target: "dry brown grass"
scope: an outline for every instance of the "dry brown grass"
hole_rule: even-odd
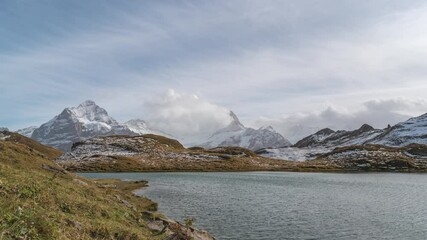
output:
[[[39,145],[25,138],[14,138],[8,141],[0,141],[0,239],[161,239],[163,236],[153,236],[153,232],[147,228],[146,221],[141,213],[148,210],[155,210],[156,204],[147,199],[135,196],[130,193],[133,189],[144,186],[146,182],[137,182],[125,183],[117,180],[101,181],[94,181],[76,176],[70,173],[62,173],[61,168],[48,159],[58,155],[57,150]],[[35,146],[38,150],[33,149],[27,146]]]

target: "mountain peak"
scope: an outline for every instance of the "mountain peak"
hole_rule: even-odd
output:
[[[242,125],[243,126],[240,121],[236,114],[232,111],[231,112],[230,110],[229,115],[232,119],[232,124],[233,122],[239,125]]]
[[[229,114],[232,120],[229,125],[225,128],[222,130],[229,131],[239,131],[245,129],[245,126],[241,123],[236,114],[232,111],[231,110]]]
[[[108,115],[107,111],[99,106],[92,100],[88,100],[75,107],[69,107],[64,109],[60,114],[38,128],[31,134],[32,138],[44,144],[52,146],[60,149],[66,151],[70,150],[72,143],[78,141],[98,136],[111,135],[133,134],[127,127],[119,124],[115,119]]]
[[[215,132],[205,143],[200,145],[207,148],[221,147],[228,146],[237,146],[247,148],[251,150],[258,150],[263,148],[282,147],[286,146],[290,146],[290,142],[277,132],[270,126],[262,127],[258,129],[248,128],[241,123],[235,113],[230,110],[229,114],[232,120],[227,127],[221,129]]]
[[[315,135],[329,135],[334,133],[336,132],[332,130],[329,128],[325,128],[323,129],[322,129],[315,133]]]
[[[363,124],[358,130],[361,132],[366,132],[370,131],[375,130],[373,127],[367,124]]]
[[[96,103],[92,100],[87,100],[83,102],[78,106],[78,108],[85,107],[93,106],[97,106]]]
[[[259,130],[268,130],[269,131],[276,132],[272,126],[262,126],[264,127],[260,127]]]
[[[146,124],[146,121],[145,121],[141,119],[137,118],[138,119],[132,119],[126,122],[125,125],[126,123],[133,124]]]

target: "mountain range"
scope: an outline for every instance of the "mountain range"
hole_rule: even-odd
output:
[[[110,116],[106,110],[99,107],[94,101],[88,100],[75,107],[65,108],[61,113],[39,127],[30,127],[18,130],[17,133],[30,137],[39,142],[65,151],[69,151],[73,143],[95,137],[117,135],[127,135],[132,136],[148,134],[154,134],[174,138],[172,135],[159,130],[150,128],[148,123],[140,119],[136,119],[130,120],[124,123],[120,123]],[[232,120],[228,126],[215,132],[211,137],[204,142],[195,145],[211,148],[226,146],[231,146],[244,147],[253,150],[257,150],[263,148],[270,148],[290,146],[290,142],[277,132],[271,127],[264,127],[257,129],[248,128],[244,126],[233,112],[229,112]]]
[[[301,160],[313,159],[317,156],[331,151],[336,148],[361,145],[370,145],[375,144],[390,147],[403,147],[412,144],[427,144],[427,114],[422,115],[383,129],[375,129],[371,126],[367,124],[362,125],[359,129],[351,131],[342,130],[338,131],[334,131],[328,128],[323,129],[302,139],[292,146],[285,148],[279,148],[265,149],[258,152],[264,156],[282,159]]]
[[[206,148],[232,146],[243,147],[255,151],[265,156],[283,159],[300,160],[312,159],[318,155],[329,152],[335,148],[356,145],[377,144],[392,147],[400,147],[414,143],[427,144],[427,114],[422,115],[383,129],[376,129],[366,123],[354,131],[341,130],[337,131],[327,128],[323,129],[300,140],[293,145],[284,137],[270,126],[257,129],[245,127],[234,113],[230,111],[231,122],[224,128],[217,130],[206,140],[194,145]],[[121,124],[110,116],[105,109],[101,108],[94,101],[88,100],[75,107],[65,108],[61,113],[39,127],[30,127],[18,130],[19,134],[30,137],[42,143],[69,152],[73,143],[95,137],[117,135],[127,135],[132,136],[148,134],[154,134],[174,138],[169,134],[156,129],[150,128],[148,123],[140,119],[133,119]]]
[[[79,141],[99,136],[120,135],[137,135],[157,132],[148,128],[143,120],[131,120],[126,123],[121,124],[113,118],[109,116],[106,110],[100,107],[94,102],[94,101],[88,100],[75,107],[65,108],[61,113],[39,127],[34,129],[31,134],[31,138],[45,144],[65,151],[69,151],[73,143]],[[17,131],[23,133],[28,136],[32,129],[31,127]]]

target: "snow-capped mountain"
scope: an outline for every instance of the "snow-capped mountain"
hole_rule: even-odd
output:
[[[267,149],[257,152],[264,156],[278,159],[282,159],[300,161],[313,159],[320,154],[328,153],[337,147],[341,147],[355,145],[362,145],[373,139],[383,133],[385,130],[375,129],[371,125],[364,124],[359,129],[352,131],[348,131],[342,130],[338,131],[334,131],[328,128],[323,129],[315,133],[304,138],[291,147],[272,149]]]
[[[427,113],[420,116],[412,118],[404,122],[396,124],[392,127],[385,130],[384,132],[368,142],[372,144],[377,144],[389,146],[405,146],[414,143],[423,144],[427,144]]]
[[[0,127],[0,131],[9,131],[8,128],[4,127]]]
[[[226,127],[215,132],[205,143],[200,145],[207,148],[221,147],[228,146],[235,146],[247,148],[252,150],[256,150],[264,148],[273,148],[289,146],[291,145],[289,141],[271,127],[262,127],[258,129],[248,128],[241,123],[238,118],[234,113],[230,111],[230,116],[232,120],[230,124]]]
[[[285,126],[286,130],[286,137],[291,143],[295,143],[303,138],[316,132],[322,129],[319,127],[309,126],[298,124],[296,124],[294,125]]]
[[[140,135],[147,134],[155,134],[155,131],[151,130],[147,125],[147,124],[144,120],[138,119],[132,119],[122,124],[128,127],[131,131]]]
[[[171,138],[176,138],[169,134],[159,130],[151,128],[148,125],[144,120],[138,119],[132,119],[122,124],[125,126],[131,131],[139,135],[150,134],[160,135],[163,136]]]
[[[36,126],[31,126],[29,127],[17,130],[16,133],[17,133],[26,137],[31,137],[33,132],[35,132],[33,131],[39,127]]]
[[[367,124],[363,124],[359,129],[352,131],[347,131],[343,130],[339,131],[334,131],[328,128],[323,129],[297,142],[293,147],[304,148],[311,148],[315,147],[332,148],[345,146],[356,145],[361,145],[370,140],[376,137],[384,132],[385,130],[375,129],[371,126]]]
[[[64,109],[61,113],[48,122],[35,129],[31,137],[36,140],[44,144],[66,151],[70,150],[71,147],[74,142],[97,136],[112,135],[137,135],[128,129],[129,128],[118,123],[116,120],[109,116],[106,110],[98,106],[95,102],[89,100],[82,103],[78,106]]]
[[[320,143],[327,138],[335,134],[335,131],[334,131],[329,128],[326,128],[321,130],[302,139],[295,144],[294,143],[294,147],[300,147],[298,148],[305,147],[316,145]]]

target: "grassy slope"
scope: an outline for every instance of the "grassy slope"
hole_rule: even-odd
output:
[[[129,185],[121,182],[110,180],[107,185],[103,182],[96,182],[86,179],[77,177],[69,173],[61,173],[61,169],[50,160],[60,154],[57,150],[38,144],[28,138],[16,136],[12,136],[8,141],[0,141],[0,239],[159,239],[159,237],[153,237],[153,233],[146,227],[146,220],[142,217],[141,212],[155,209],[156,205],[147,199],[134,196],[129,191],[142,186],[146,183],[133,183]],[[44,169],[48,166],[59,170],[58,172]]]

